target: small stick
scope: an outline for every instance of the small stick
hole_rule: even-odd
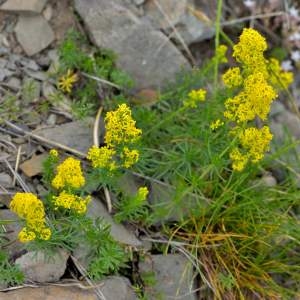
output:
[[[18,169],[20,161],[21,153],[21,148],[23,147],[19,146],[18,148],[16,160],[15,167],[15,173],[13,179],[12,186],[14,187],[16,183],[16,178],[15,174],[17,174]]]
[[[101,115],[103,108],[104,107],[100,107],[95,118],[93,133],[93,141],[95,146],[98,147],[99,147],[99,124]],[[107,205],[108,212],[111,213],[112,211],[112,203],[109,191],[106,186],[105,188],[104,186],[104,193]]]
[[[93,75],[88,74],[84,72],[81,72],[82,75],[86,77],[97,81],[111,86],[117,88],[118,90],[122,90],[122,87],[118,85],[106,80]]]

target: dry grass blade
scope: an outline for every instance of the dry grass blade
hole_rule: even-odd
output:
[[[21,151],[21,150],[22,149],[20,145],[18,148],[16,161],[15,166],[15,172],[17,173],[20,161]],[[12,186],[14,187],[16,182],[16,178],[15,176],[13,177]]]
[[[106,298],[96,284],[95,286],[92,281],[88,278],[87,273],[85,269],[75,257],[71,255],[72,256],[70,256],[77,268],[81,273],[83,275],[84,275],[87,282],[91,287],[95,289],[95,292],[99,300],[107,300]]]
[[[99,147],[99,129],[100,119],[102,112],[103,108],[101,107],[100,107],[95,118],[93,133],[93,142],[96,147]],[[108,211],[110,214],[112,211],[112,203],[109,191],[106,186],[105,188],[104,186],[104,193],[107,205]]]
[[[86,77],[105,84],[113,87],[119,89],[117,90],[122,90],[122,87],[118,85],[104,79],[97,77],[93,75],[88,74],[84,72],[81,73],[81,74]]]

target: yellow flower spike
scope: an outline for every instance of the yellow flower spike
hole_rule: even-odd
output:
[[[147,187],[140,187],[138,190],[137,197],[142,201],[146,200],[147,196],[149,193],[149,191]]]
[[[35,240],[36,236],[36,234],[32,231],[25,227],[19,232],[18,237],[19,241],[23,243],[29,242]]]
[[[56,209],[61,208],[72,210],[80,214],[85,213],[87,208],[87,204],[91,201],[91,196],[87,196],[85,199],[76,195],[65,192],[67,191],[62,191],[58,196],[54,196],[53,199],[53,204],[55,205]]]
[[[122,152],[121,157],[123,160],[123,165],[125,168],[129,168],[137,162],[139,158],[139,153],[138,151],[134,149],[135,150],[131,150],[127,147],[124,147]]]
[[[72,88],[74,84],[78,79],[78,78],[77,74],[74,74],[73,71],[69,70],[68,70],[66,75],[62,76],[59,80],[58,83],[58,88],[64,92],[69,93],[71,93]]]
[[[114,161],[113,160],[114,155],[117,154],[115,150],[105,146],[99,148],[96,146],[92,146],[89,150],[87,155],[87,159],[91,161],[93,168],[106,168],[112,171],[116,169],[116,165]]]
[[[222,79],[226,87],[231,88],[233,88],[241,86],[243,82],[243,77],[242,79],[240,68],[238,67],[228,69],[222,76]]]
[[[42,229],[39,233],[39,238],[43,240],[49,240],[51,236],[51,231],[50,229],[45,227],[45,228]]]
[[[242,63],[247,71],[252,73],[256,71],[259,71],[265,74],[267,73],[266,67],[266,63],[265,59],[263,55],[264,52],[267,48],[267,44],[265,38],[257,31],[251,28],[245,28],[240,36],[239,42],[233,48],[233,57],[235,57],[238,62]]]
[[[117,110],[108,112],[105,117],[105,126],[106,130],[105,141],[107,147],[112,149],[121,144],[126,144],[135,142],[140,138],[142,131],[135,126],[135,122],[132,117],[130,108],[126,104],[122,104],[118,106]]]
[[[42,201],[37,198],[37,196],[31,193],[16,193],[15,195],[10,203],[10,209],[14,212],[20,217],[26,219],[43,219],[45,215],[44,208]]]
[[[242,171],[245,167],[248,161],[248,157],[240,152],[238,148],[234,148],[230,153],[229,155],[231,160],[232,160],[232,169],[238,171]]]
[[[52,186],[57,189],[60,189],[65,187],[78,188],[82,187],[85,183],[85,179],[82,172],[81,167],[81,162],[78,160],[71,157],[69,157],[57,167],[57,173],[53,180],[52,181]]]

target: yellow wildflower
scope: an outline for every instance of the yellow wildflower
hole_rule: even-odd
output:
[[[49,155],[53,157],[53,158],[57,158],[58,156],[58,151],[56,149],[52,149],[49,151]]]
[[[69,157],[57,167],[57,173],[53,180],[52,181],[52,186],[57,189],[63,188],[66,187],[78,188],[82,187],[85,183],[85,179],[82,173],[81,167],[80,165],[80,161],[71,157]]]
[[[270,110],[270,106],[272,102],[277,96],[275,91],[267,82],[263,74],[258,72],[248,76],[244,81],[244,88],[239,94],[232,98],[228,98],[225,102],[226,111],[224,112],[224,116],[230,120],[238,122],[251,121],[257,116],[261,118],[262,120],[266,120],[268,114]]]
[[[264,157],[264,153],[269,150],[269,145],[273,137],[268,126],[265,126],[260,129],[254,128],[256,127],[251,127],[246,129],[241,133],[239,137],[242,148],[248,152],[249,158],[252,162],[256,163]]]
[[[231,160],[232,160],[232,166],[233,170],[240,171],[242,171],[245,167],[248,161],[248,157],[240,152],[238,148],[234,148],[230,153],[229,155]]]
[[[205,101],[206,95],[206,90],[202,89],[197,89],[199,90],[193,90],[189,92],[188,97],[184,102],[184,107],[196,108],[198,103],[198,102],[202,102]]]
[[[37,238],[45,239],[49,239],[51,235],[51,230],[45,226],[45,214],[44,207],[42,201],[37,198],[34,194],[30,193],[16,193],[12,200],[10,204],[10,209],[26,221],[26,226],[19,233],[18,237],[21,242],[28,242],[33,240]]]
[[[25,227],[19,232],[18,236],[18,240],[19,238],[20,242],[25,243],[30,241],[35,240],[36,236],[35,232],[32,231]]]
[[[73,71],[69,70],[68,70],[66,75],[63,76],[59,79],[58,84],[59,89],[65,92],[70,93],[71,93],[72,88],[74,83],[78,80],[78,78],[77,74],[74,74]]]
[[[238,62],[242,63],[246,71],[252,73],[256,71],[262,72],[262,73],[266,74],[266,62],[263,53],[267,48],[267,44],[265,39],[260,33],[255,30],[251,28],[245,28],[240,36],[239,42],[233,48],[233,57],[235,57]]]
[[[269,80],[272,86],[274,86],[278,91],[282,90],[287,89],[289,85],[293,82],[293,73],[291,72],[287,72],[283,71],[278,60],[274,58],[272,58],[268,60],[269,77]]]
[[[106,130],[105,141],[106,145],[110,148],[114,148],[119,145],[122,144],[134,143],[140,138],[142,131],[135,127],[135,122],[132,117],[130,108],[125,104],[120,104],[117,110],[108,112],[105,118],[105,124]]]
[[[224,125],[224,122],[219,119],[217,119],[217,120],[211,123],[210,126],[211,129],[214,130]]]
[[[35,194],[29,193],[16,193],[12,199],[10,203],[10,209],[14,212],[20,217],[22,218],[31,220],[32,219],[43,219],[45,215],[44,208],[42,201],[37,198]]]
[[[222,76],[223,81],[226,87],[231,88],[233,88],[241,86],[243,82],[243,79],[241,75],[240,69],[239,67],[235,67],[227,70]]]
[[[42,229],[39,233],[39,238],[43,240],[49,240],[51,236],[51,231],[50,229],[45,227],[45,228]]]
[[[81,214],[86,212],[86,207],[89,202],[90,202],[91,198],[92,197],[88,196],[85,199],[76,195],[65,192],[67,191],[62,191],[58,196],[54,196],[53,198],[53,202],[57,210],[59,207],[67,209],[71,209]]]
[[[149,191],[147,187],[141,187],[138,189],[137,196],[140,200],[141,201],[142,201],[146,200],[147,194],[148,196]]]
[[[99,148],[95,146],[92,146],[89,150],[87,155],[87,159],[91,161],[93,168],[106,168],[110,170],[111,171],[117,168],[114,160],[113,159],[114,155],[117,154],[115,150],[106,146],[101,147]]]
[[[127,147],[124,147],[122,152],[121,157],[123,160],[123,165],[125,168],[129,168],[137,162],[139,158],[139,153],[138,151],[134,149],[135,150],[131,150]]]

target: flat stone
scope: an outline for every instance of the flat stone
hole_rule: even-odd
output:
[[[32,177],[42,173],[43,169],[43,161],[47,158],[48,154],[47,153],[43,153],[43,154],[31,156],[33,157],[31,159],[27,160],[20,165],[20,168],[25,175],[29,177]]]
[[[172,299],[193,300],[197,299],[196,293],[191,292],[195,289],[194,276],[194,272],[190,263],[184,256],[177,254],[170,254],[166,255],[153,255],[146,257],[144,261],[139,263],[139,270],[142,278],[145,276],[153,276],[155,281],[154,285],[145,287],[147,294],[151,295],[150,299]]]
[[[141,88],[150,87],[162,87],[166,82],[174,79],[175,75],[183,69],[190,69],[189,63],[176,47],[170,42],[168,38],[159,31],[155,30],[149,25],[143,24],[133,13],[123,6],[117,4],[112,1],[100,0],[90,0],[88,6],[85,0],[75,0],[75,8],[84,21],[91,39],[97,47],[111,49],[118,55],[117,66],[121,69],[125,71],[135,80],[137,87]]]
[[[295,138],[300,139],[300,121],[299,117],[292,113],[286,110],[284,111],[276,117],[276,121],[286,127],[287,129]]]
[[[28,287],[11,291],[4,293],[0,293],[0,300],[59,300],[97,300],[99,299],[96,295],[93,289],[89,288],[85,289],[81,289],[76,286],[52,286],[44,286],[37,288],[30,288]]]
[[[19,78],[15,77],[11,77],[11,79],[10,77],[6,83],[5,81],[5,85],[15,91],[19,91],[21,88],[21,80]]]
[[[209,19],[203,11],[204,10],[199,11],[191,1],[185,0],[168,0],[160,1],[158,6],[154,0],[148,0],[144,6],[145,14],[145,19],[149,21],[153,28],[160,29],[169,34],[174,31],[174,27],[177,32],[187,45],[192,43],[199,42],[205,39],[210,38],[214,35],[214,27],[209,24]],[[204,17],[201,19],[196,17],[197,13]],[[179,39],[174,33],[171,37]],[[207,19],[207,22],[204,21],[205,15]]]
[[[94,119],[88,118],[83,121],[76,121],[67,123],[53,127],[49,128],[44,128],[35,130],[35,134],[39,135],[48,139],[49,140],[56,142],[74,149],[83,153],[87,153],[88,149],[93,145],[93,131]]]
[[[0,81],[2,81],[8,77],[9,77],[14,74],[13,72],[5,68],[0,68]]]
[[[0,6],[0,10],[8,12],[23,13],[32,13],[37,14],[41,13],[47,2],[47,0],[7,0],[5,3]]]
[[[45,18],[40,15],[34,16],[19,16],[19,18],[15,30],[16,36],[18,41],[27,55],[31,56],[41,51],[50,45],[54,40],[54,33]]]
[[[12,179],[10,175],[6,173],[2,173],[4,172],[0,173],[0,185],[7,188],[10,187],[11,187],[12,181]]]
[[[5,249],[10,257],[13,257],[19,253],[24,249],[24,244],[20,243],[18,240],[18,234],[22,228],[19,222],[20,221],[16,214],[11,211],[12,210],[6,209],[1,209],[0,212],[0,220],[4,220],[8,222],[4,225],[5,231],[6,231],[5,236],[8,240],[7,241],[7,245]],[[4,241],[4,246],[6,243],[6,241]],[[10,203],[10,198],[9,201]]]
[[[67,260],[69,256],[69,254],[63,250],[59,250],[50,256],[46,255],[45,253],[40,251],[36,252],[29,252],[23,255],[14,262],[18,265],[20,269],[25,275],[25,281],[44,282],[54,282],[59,280],[65,272]]]
[[[138,299],[134,292],[129,280],[127,278],[118,276],[111,276],[99,282],[100,288],[102,293],[107,300],[109,299],[114,300],[136,300]]]

